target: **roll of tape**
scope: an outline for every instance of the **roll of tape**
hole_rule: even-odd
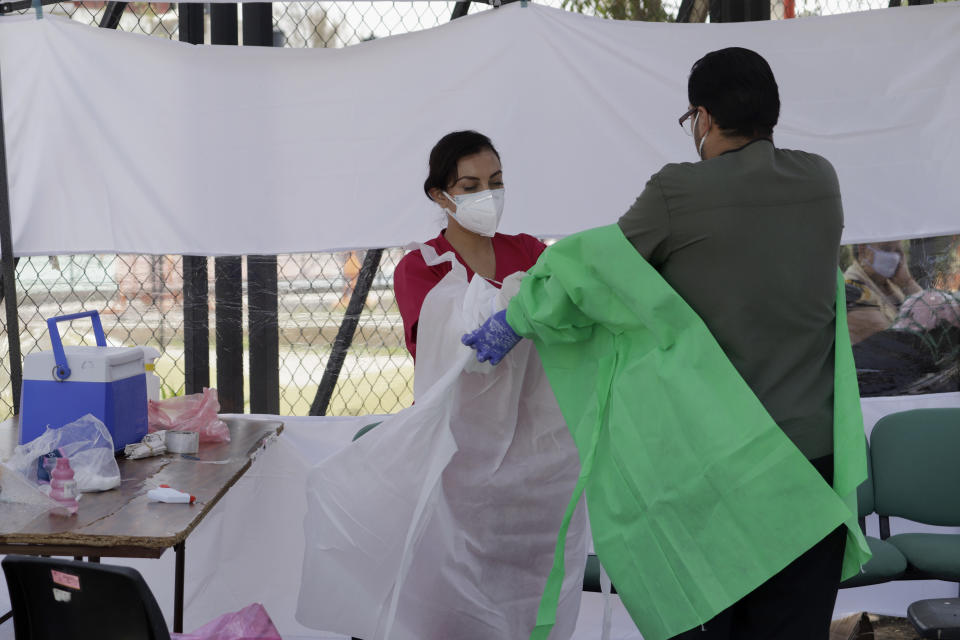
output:
[[[197,453],[199,448],[199,433],[192,431],[184,431],[170,430],[166,432],[165,441],[166,447],[168,452],[177,453]]]

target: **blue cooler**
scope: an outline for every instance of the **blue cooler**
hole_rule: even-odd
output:
[[[147,394],[143,351],[138,347],[108,347],[98,313],[91,311],[51,318],[47,320],[53,350],[31,353],[24,358],[20,427],[20,444],[26,443],[40,436],[48,426],[57,428],[74,421],[86,414],[92,414],[104,423],[112,436],[115,450],[122,450],[126,444],[140,441],[148,431],[147,408]],[[63,346],[56,323],[86,317],[91,318],[97,346]]]

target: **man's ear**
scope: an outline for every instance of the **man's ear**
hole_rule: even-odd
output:
[[[706,109],[706,107],[699,107],[700,116],[698,120],[697,125],[700,130],[699,134],[701,137],[709,131],[713,124],[712,116]]]

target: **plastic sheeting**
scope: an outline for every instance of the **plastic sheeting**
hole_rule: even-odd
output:
[[[468,640],[527,637],[534,626],[538,604],[554,559],[556,535],[580,471],[578,453],[531,342],[517,346],[497,368],[475,362],[472,351],[460,344],[460,337],[505,303],[518,278],[508,277],[501,292],[479,277],[468,283],[465,269],[450,252],[438,258],[432,247],[420,246],[428,265],[450,260],[454,268],[428,293],[420,314],[414,406],[389,417],[350,446],[314,467],[307,480],[306,548],[297,617],[303,625],[369,639],[414,640],[433,638]],[[561,613],[551,639],[570,638],[576,624],[586,558],[586,520],[581,501],[575,511],[566,545],[566,576],[560,590]]]
[[[691,140],[678,129],[675,119],[687,109],[686,82],[691,64],[705,52],[729,45],[749,46],[768,58],[778,79],[783,106],[776,144],[821,153],[836,165],[844,196],[847,242],[960,233],[960,196],[952,177],[960,156],[960,133],[950,120],[960,96],[956,62],[960,55],[960,6],[953,3],[796,20],[726,24],[674,24],[615,22],[518,2],[428,30],[339,49],[286,49],[198,46],[93,28],[56,18],[4,17],[0,22],[0,54],[15,253],[22,255],[97,252],[216,254],[279,253],[400,245],[434,235],[435,210],[421,192],[429,149],[446,131],[471,127],[489,134],[501,150],[508,185],[503,230],[555,237],[616,220],[629,206],[649,176],[667,162],[697,159]]]

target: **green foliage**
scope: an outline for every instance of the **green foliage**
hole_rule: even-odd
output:
[[[160,390],[160,396],[161,400],[168,399],[177,396],[184,395],[185,389],[182,385],[178,389],[174,389],[171,385],[166,384],[162,384]]]
[[[675,16],[669,15],[663,6],[662,0],[563,0],[562,6],[566,9],[582,13],[591,13],[598,16],[611,19],[641,21],[671,22],[675,20]]]

